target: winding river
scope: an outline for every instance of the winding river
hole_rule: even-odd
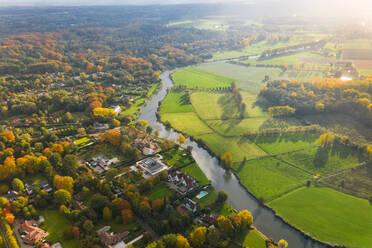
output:
[[[257,200],[247,192],[245,188],[241,186],[234,174],[225,171],[219,164],[217,158],[208,153],[208,151],[201,147],[194,141],[187,139],[186,145],[192,147],[192,156],[215,188],[217,190],[224,190],[229,194],[228,203],[234,208],[238,210],[247,209],[252,212],[254,219],[254,225],[263,233],[274,240],[277,241],[283,238],[289,242],[289,248],[318,248],[327,246],[308,238],[300,232],[284,222],[269,209],[260,206]],[[176,140],[180,133],[170,129],[167,130],[163,124],[158,121],[156,114],[160,103],[167,96],[167,90],[173,86],[170,76],[174,71],[166,71],[161,74],[162,85],[160,90],[147,102],[146,106],[142,109],[138,119],[142,119],[148,121],[153,128],[160,131],[160,137],[171,140]],[[213,63],[222,63],[227,61],[219,61]]]

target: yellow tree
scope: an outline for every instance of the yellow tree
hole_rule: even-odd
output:
[[[186,143],[186,139],[181,133],[178,137],[177,141],[179,142],[177,143],[184,144]]]
[[[203,226],[202,226],[194,229],[194,230],[190,235],[190,240],[193,246],[196,247],[202,247],[206,240],[206,236],[207,228]]]
[[[230,219],[229,219],[224,216],[221,216],[217,218],[217,225],[218,227],[221,231],[226,233],[230,235],[234,231],[234,227]]]
[[[112,213],[111,209],[106,206],[105,208],[104,206],[103,213],[103,219],[106,221],[110,221],[112,218]]]
[[[121,130],[117,130],[113,129],[114,130],[108,130],[105,135],[106,140],[112,144],[114,146],[118,146],[120,145],[121,137],[122,137],[120,131]]]
[[[181,235],[177,235],[176,240],[176,248],[191,248],[188,241],[185,237]]]
[[[221,159],[222,164],[226,167],[230,167],[232,164],[232,154],[230,152],[226,152],[226,153],[222,155],[220,159]]]
[[[278,247],[281,248],[286,248],[288,245],[287,241],[283,239],[281,239],[278,243]]]
[[[321,135],[320,134],[319,141],[320,145],[324,147],[328,147],[332,146],[333,142],[334,142],[334,138],[335,138],[333,133],[332,132],[328,132],[326,133],[325,133]]]
[[[239,212],[238,215],[240,217],[241,221],[241,223],[244,228],[249,226],[253,224],[253,217],[250,211],[246,210],[243,210]]]

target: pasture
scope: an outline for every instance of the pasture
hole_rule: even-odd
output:
[[[162,106],[160,110],[160,114],[167,113],[176,113],[193,112],[193,110],[192,106],[189,102],[187,94],[185,91],[177,90],[173,90],[169,92],[167,96],[161,104]]]
[[[169,23],[169,26],[172,27],[192,28],[194,28],[204,30],[209,30],[222,31],[228,29],[229,27],[228,23],[224,20],[220,19],[199,19],[195,20],[186,20],[175,22]]]
[[[256,197],[263,197],[267,201],[271,200],[285,193],[290,191],[299,186],[305,184],[307,180],[311,179],[311,176],[303,171],[293,167],[274,158],[266,158],[262,159],[258,159],[249,161],[245,163],[234,163],[233,168],[236,172],[242,184]]]
[[[328,175],[339,171],[357,166],[361,163],[366,161],[366,157],[363,154],[348,147],[339,145],[334,145],[332,149],[328,149],[321,147],[312,147],[299,151],[286,154],[279,156],[279,158],[290,163],[294,164],[299,167],[313,174]]]
[[[176,113],[164,114],[160,117],[163,122],[167,122],[171,123],[172,127],[175,129],[185,133],[185,134],[193,136],[205,134],[212,133],[212,129],[211,131],[197,116],[194,112],[189,112],[185,113]]]
[[[207,88],[226,87],[230,86],[232,81],[237,81],[232,78],[207,72],[194,67],[188,67],[183,69],[179,70],[172,74],[172,78],[176,85],[183,85],[189,88]]]
[[[372,243],[372,208],[367,200],[361,199],[324,187],[303,187],[270,202],[269,206],[273,208],[281,216],[287,221],[305,232],[318,239],[324,241],[334,244],[342,244],[350,247],[369,248]]]
[[[286,64],[290,65],[297,64],[301,64],[305,62],[303,61],[316,60],[333,60],[333,58],[329,57],[325,57],[321,55],[315,53],[307,52],[299,52],[301,53],[297,53],[288,55],[272,57],[267,59],[250,59],[242,61],[242,63],[254,65],[281,65],[279,66]]]

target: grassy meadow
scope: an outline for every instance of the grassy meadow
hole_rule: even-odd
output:
[[[342,244],[351,247],[368,248],[372,243],[372,208],[367,200],[361,199],[324,187],[303,187],[279,198],[269,203],[269,206],[275,209],[275,211],[287,221],[314,237],[320,240],[335,244]]]
[[[335,145],[330,149],[321,148],[318,143],[320,132],[304,132],[273,134],[262,134],[263,130],[274,128],[282,130],[301,126],[305,123],[316,123],[336,131],[341,130],[347,135],[350,129],[340,129],[340,123],[354,125],[342,117],[333,119],[332,116],[305,116],[301,119],[289,118],[273,118],[268,115],[264,102],[257,96],[259,89],[263,87],[265,76],[275,79],[298,79],[304,81],[323,76],[321,71],[282,71],[276,68],[250,67],[226,63],[218,63],[183,69],[173,74],[173,79],[177,85],[183,85],[192,89],[188,100],[183,92],[170,92],[160,107],[161,119],[170,123],[172,127],[203,142],[217,157],[227,152],[231,152],[233,160],[232,168],[244,187],[257,198],[261,198],[281,216],[290,223],[316,238],[327,242],[355,247],[367,247],[371,242],[371,208],[367,201],[343,193],[369,198],[371,172],[358,166],[367,160],[363,154],[345,146]],[[240,89],[242,100],[247,106],[246,113],[242,116],[232,93],[214,89],[229,86],[234,80]],[[240,236],[236,241],[250,247],[264,247],[263,241],[253,231]],[[191,164],[181,169],[204,184],[207,180],[199,168]],[[217,192],[211,190],[207,196],[199,200],[193,198],[204,207],[216,200]],[[368,127],[364,133],[356,133],[355,137],[362,137],[368,141],[369,131]],[[319,184],[327,187],[304,187],[309,180],[313,186],[315,180]],[[314,179],[315,174],[320,174],[320,179]]]

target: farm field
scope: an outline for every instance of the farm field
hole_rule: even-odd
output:
[[[227,59],[253,55],[258,55],[265,51],[264,50],[281,48],[305,43],[329,37],[327,35],[306,33],[302,33],[300,34],[291,36],[289,40],[285,42],[279,42],[274,44],[268,41],[263,41],[249,45],[244,48],[240,50],[221,51],[217,52],[213,55],[212,61],[217,60]]]
[[[208,88],[225,87],[230,86],[231,82],[236,80],[235,79],[228,77],[207,72],[194,67],[187,67],[176,72],[172,74],[172,78],[176,85],[184,85],[190,88],[197,88],[195,87],[204,88]]]
[[[295,64],[300,64],[304,62],[304,61],[308,61],[315,60],[315,61],[324,60],[328,61],[334,59],[331,57],[325,57],[321,55],[309,52],[301,52],[299,53],[274,57],[267,59],[250,59],[242,61],[242,63],[254,65],[258,64],[261,65],[281,65],[279,66],[286,64],[290,65]]]
[[[318,139],[321,134],[318,132],[300,132],[298,133],[291,133],[267,135],[259,135],[253,138],[252,137],[253,142],[259,146],[264,150],[271,154],[277,154],[297,150],[316,145],[318,144]]]
[[[232,152],[233,162],[238,162],[243,161],[244,157],[251,159],[267,155],[264,151],[263,151],[253,143],[248,140],[249,139],[239,137],[227,138],[222,137],[216,134],[206,134],[204,135],[198,136],[195,138],[201,139],[205,142],[210,149],[219,156],[227,152]]]
[[[193,112],[193,109],[191,104],[189,103],[187,93],[183,91],[179,90],[174,90],[170,91],[166,99],[162,102],[162,106],[163,106],[161,109],[160,114],[167,113],[178,113],[189,112]]]
[[[343,45],[343,49],[367,49],[372,50],[372,42],[370,40],[362,39],[353,39],[355,40],[350,40],[344,43]]]
[[[372,208],[367,200],[356,198],[328,188],[322,187],[311,187],[309,188],[303,187],[279,198],[269,203],[269,206],[275,209],[275,211],[287,221],[314,237],[320,240],[335,244],[343,244],[349,247],[353,247],[368,248],[372,242]]]
[[[354,151],[350,148],[338,145],[335,145],[332,149],[328,149],[320,147],[313,147],[303,150],[286,154],[279,156],[279,158],[290,163],[294,164],[307,171],[314,174],[326,175],[357,166],[361,163],[366,161],[366,158],[356,151]]]
[[[237,236],[234,240],[237,242],[241,243],[243,246],[251,248],[266,248],[266,243],[264,238],[260,236],[260,234],[255,230],[250,229],[252,230],[247,230],[243,231],[237,235]]]
[[[186,113],[175,113],[165,114],[161,116],[162,121],[171,123],[173,128],[180,131],[184,132],[188,135],[198,135],[207,134],[212,132],[197,116],[194,112],[188,112]]]
[[[260,127],[264,125],[264,123],[270,118],[266,117],[254,117],[252,118],[239,119],[221,120],[209,120],[208,119],[207,124],[217,132],[222,135],[231,136],[239,136],[251,131],[252,132],[260,130]]]
[[[282,70],[278,68],[250,67],[242,65],[229,63],[215,63],[213,64],[205,64],[198,67],[203,70],[214,73],[225,75],[232,78],[236,79],[238,85],[241,89],[256,93],[263,87],[264,83],[265,76],[269,76],[272,79],[277,78],[281,74]]]
[[[320,179],[320,184],[345,193],[361,198],[368,199],[372,199],[372,167],[367,164],[366,166],[361,166],[355,169],[345,171],[340,174]]]
[[[274,158],[266,158],[262,159],[259,159],[247,161],[246,163],[234,163],[233,168],[236,172],[242,184],[256,197],[263,197],[267,201],[271,200],[276,197],[306,183],[307,180],[311,179],[310,175],[303,171],[293,167]]]

